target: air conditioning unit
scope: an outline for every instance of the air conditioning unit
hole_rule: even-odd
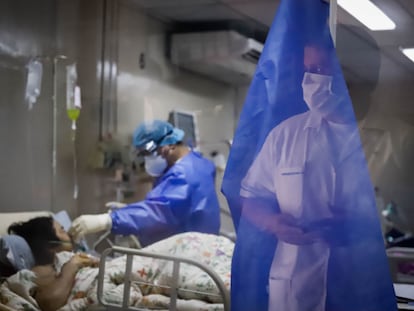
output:
[[[171,59],[172,63],[187,70],[207,76],[215,80],[237,85],[250,83],[255,71],[256,66],[263,49],[263,44],[251,38],[249,38],[235,31],[212,31],[208,32],[176,33],[172,35],[171,42]]]

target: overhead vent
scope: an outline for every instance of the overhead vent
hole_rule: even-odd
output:
[[[263,49],[263,44],[252,38],[249,38],[234,31],[213,31],[209,32],[202,32],[180,33],[173,34],[171,40],[171,59],[172,63],[188,70],[208,77],[212,79],[225,82],[231,84],[249,84],[254,74],[255,69]]]

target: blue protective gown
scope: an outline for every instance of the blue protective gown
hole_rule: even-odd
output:
[[[196,152],[191,152],[176,163],[163,175],[158,179],[153,189],[149,192],[144,200],[136,203],[130,204],[123,208],[111,211],[112,225],[112,233],[124,235],[132,234],[138,236],[140,243],[144,246],[181,232],[194,231],[215,234],[219,234],[220,222],[220,210],[215,185],[215,167],[212,162],[204,158]]]

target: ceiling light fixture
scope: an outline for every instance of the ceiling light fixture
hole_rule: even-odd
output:
[[[412,61],[414,62],[414,48],[400,48],[401,52]]]
[[[393,30],[396,26],[394,22],[383,12],[369,0],[338,0],[338,4],[346,11],[353,16],[363,24],[371,30],[375,31],[386,30]]]

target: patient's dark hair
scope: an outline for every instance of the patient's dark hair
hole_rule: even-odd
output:
[[[18,235],[22,237],[26,240],[30,247],[37,265],[44,265],[53,263],[54,259],[53,245],[50,244],[49,241],[58,241],[59,239],[56,234],[53,224],[53,217],[37,217],[25,222],[15,223],[9,226],[8,231],[9,234],[14,234]]]

